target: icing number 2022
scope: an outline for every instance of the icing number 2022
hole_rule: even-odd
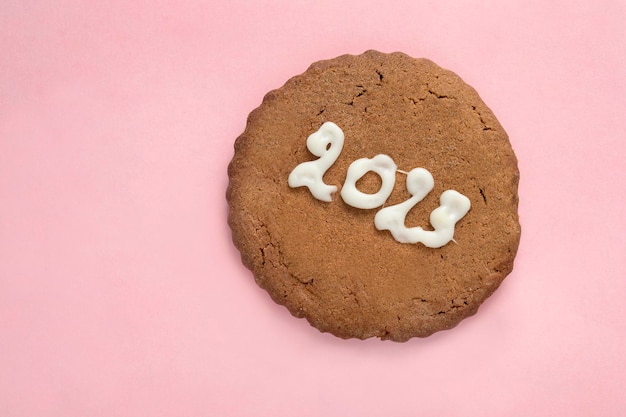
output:
[[[406,214],[433,189],[434,181],[430,172],[423,168],[416,168],[407,173],[406,187],[411,196],[408,200],[398,204],[382,208],[375,215],[374,223],[378,230],[388,230],[397,241],[403,243],[421,243],[430,248],[439,248],[453,240],[455,224],[468,213],[471,205],[469,198],[454,190],[446,190],[440,195],[440,206],[430,213],[430,222],[434,230],[428,231],[418,227],[406,228],[405,223]],[[362,158],[355,161],[349,166],[345,181],[340,194],[345,203],[356,208],[371,209],[382,206],[391,194],[394,186],[397,167],[392,158],[387,155],[379,154],[372,158]],[[337,192],[337,186],[325,184],[322,176],[337,160],[342,150],[344,142],[344,132],[333,122],[325,122],[318,130],[307,138],[307,149],[320,159],[300,163],[290,174],[288,180],[289,186],[294,188],[304,186],[308,187],[313,196],[322,201],[331,202],[333,193]],[[382,184],[379,190],[373,194],[363,193],[356,188],[356,182],[371,170],[381,177]]]

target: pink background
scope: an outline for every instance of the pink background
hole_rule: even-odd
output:
[[[626,191],[626,4],[622,1],[358,1],[121,1],[103,2],[3,0],[0,9],[0,416],[451,416],[623,416],[626,411]],[[453,330],[403,343],[343,340],[319,332],[272,302],[240,263],[226,224],[226,167],[233,153],[233,141],[244,128],[247,114],[259,104],[265,92],[278,87],[314,61],[373,48],[427,57],[454,71],[476,88],[507,130],[521,166],[520,207],[523,235],[514,272],[476,314]]]

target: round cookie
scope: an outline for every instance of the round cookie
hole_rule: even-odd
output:
[[[245,131],[235,142],[235,153],[228,170],[229,226],[243,262],[253,273],[257,283],[295,316],[305,318],[316,328],[343,338],[377,338],[404,341],[453,327],[474,312],[512,270],[520,236],[517,189],[519,177],[516,158],[504,130],[473,88],[464,83],[458,76],[426,59],[414,59],[402,53],[366,52],[360,56],[348,55],[314,63],[306,72],[287,81],[284,86],[267,94],[261,105],[250,114]],[[414,231],[418,225],[432,234],[431,213],[439,207],[441,194],[451,189],[468,198],[472,208],[454,224],[454,239],[440,247],[428,247],[421,243],[399,243],[388,230],[378,230],[375,218],[379,210],[407,201],[412,195],[407,188],[407,172],[419,167],[433,174],[433,189],[408,211],[404,224]],[[345,202],[341,195],[351,163],[362,158],[373,158],[380,153],[389,156],[397,166],[392,189],[383,206],[361,209]],[[319,150],[317,157],[307,149],[307,138],[317,132],[327,122],[333,122],[344,134],[343,148],[323,176],[323,183],[337,187],[331,201],[318,200],[306,186],[289,186],[290,173],[300,164],[315,160],[334,145]],[[387,180],[371,171],[355,181],[357,190],[370,195],[378,192]]]

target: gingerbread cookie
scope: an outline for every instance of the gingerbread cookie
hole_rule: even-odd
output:
[[[378,338],[402,341],[451,328],[472,314],[512,270],[520,236],[517,189],[519,177],[517,161],[505,131],[475,91],[454,74],[425,59],[415,59],[401,53],[386,54],[371,50],[359,56],[347,55],[315,63],[304,73],[289,80],[282,88],[268,93],[260,106],[249,115],[247,127],[235,143],[235,153],[228,170],[229,223],[244,264],[252,271],[257,283],[268,292],[274,301],[285,306],[294,316],[306,318],[317,329],[344,338]]]

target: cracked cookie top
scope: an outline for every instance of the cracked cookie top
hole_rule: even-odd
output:
[[[235,246],[240,250],[243,263],[251,270],[257,282],[278,303],[284,305],[294,316],[306,318],[316,329],[344,338],[378,338],[402,341],[451,328],[473,313],[512,270],[520,235],[517,188],[519,177],[517,161],[505,131],[474,89],[453,73],[425,59],[414,59],[404,54],[369,51],[357,56],[347,55],[313,64],[306,72],[287,81],[284,86],[267,94],[261,105],[250,114],[245,131],[235,142],[235,153],[228,170],[229,221]],[[469,211],[455,219],[454,235],[440,247],[428,247],[421,243],[400,243],[386,230],[379,230],[374,220],[378,211],[414,199],[406,175],[417,167],[433,175],[431,190],[408,209],[401,229],[435,233],[438,227],[431,214],[444,205],[440,198],[450,189],[467,198]],[[289,175],[297,166],[320,157],[332,144],[313,155],[306,140],[329,121],[340,128],[344,136],[343,146],[333,162],[322,171],[323,181],[335,190],[329,202],[314,198],[307,187],[289,187]],[[359,208],[342,200],[341,191],[353,162],[364,158],[373,159],[378,155],[390,157],[398,171],[387,175],[370,168],[352,184],[364,196],[378,194],[384,183],[394,183],[380,207]]]

